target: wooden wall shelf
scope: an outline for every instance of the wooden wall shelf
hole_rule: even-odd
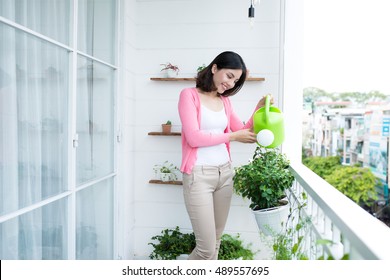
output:
[[[181,132],[172,132],[168,134],[160,132],[149,132],[148,135],[155,136],[181,136]]]
[[[182,181],[168,181],[154,180],[150,180],[149,183],[152,184],[159,184],[174,185],[182,185]]]
[[[195,78],[188,77],[186,78],[182,77],[184,78],[167,78],[153,77],[151,78],[150,79],[150,80],[155,81],[195,81]]]
[[[153,81],[195,81],[195,78],[188,77],[186,78],[165,78],[153,77],[149,79]],[[249,77],[245,80],[250,81],[265,81],[265,78],[259,77]]]

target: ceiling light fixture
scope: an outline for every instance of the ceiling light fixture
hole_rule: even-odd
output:
[[[248,17],[250,22],[250,26],[253,27],[254,25],[255,10],[254,6],[260,2],[260,0],[251,0],[251,4],[248,10]]]

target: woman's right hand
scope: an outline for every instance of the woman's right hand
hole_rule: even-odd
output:
[[[262,97],[259,101],[257,105],[257,108],[261,108],[265,106],[265,103],[267,95],[266,95]],[[272,105],[274,103],[274,99],[272,95],[271,94],[267,94],[270,96],[270,104]]]
[[[254,143],[257,141],[256,134],[250,129],[244,129],[240,130],[233,132],[230,133],[229,138],[230,141],[237,141],[243,143]]]

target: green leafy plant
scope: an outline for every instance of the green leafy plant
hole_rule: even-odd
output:
[[[326,181],[352,200],[359,205],[363,206],[365,205],[370,206],[378,197],[377,193],[376,188],[382,186],[381,181],[367,168],[351,166],[346,166],[336,170],[331,174],[325,177]]]
[[[376,188],[382,186],[381,181],[367,168],[355,166],[345,166],[341,165],[339,156],[331,156],[329,157],[310,157],[303,160],[303,163],[314,172],[349,198],[359,205],[363,206],[364,205],[369,206],[378,198]]]
[[[306,254],[310,251],[315,252],[317,248],[307,248],[311,246],[328,246],[333,244],[333,240],[323,239],[318,239],[313,243],[309,244],[305,243],[311,241],[306,237],[310,236],[310,228],[312,225],[311,217],[307,216],[303,211],[307,206],[307,196],[305,192],[302,192],[300,199],[295,201],[290,209],[290,213],[287,220],[285,229],[283,232],[277,233],[273,232],[271,241],[272,248],[274,253],[273,258],[277,260],[308,260],[309,256]],[[326,257],[323,255],[316,258],[319,260],[333,260],[335,259],[331,254]],[[348,260],[350,255],[344,254],[339,260]],[[264,242],[270,242],[269,239]]]
[[[325,177],[331,174],[337,169],[341,168],[342,167],[341,163],[341,159],[340,156],[336,156],[322,157],[316,156],[318,157],[308,157],[303,160],[303,164],[306,166],[322,178],[325,179]]]
[[[255,253],[251,250],[251,244],[245,246],[243,242],[240,238],[240,235],[238,234],[234,236],[227,234],[223,234],[221,238],[221,243],[219,251],[218,259],[221,260],[234,260],[238,259],[247,260],[253,260],[254,258]]]
[[[152,242],[147,244],[152,245],[153,250],[149,257],[152,259],[163,260],[173,260],[183,254],[190,254],[196,246],[195,236],[194,233],[182,233],[177,225],[175,229],[164,229],[160,235],[153,236],[151,239],[157,243]],[[243,242],[240,238],[240,235],[232,236],[228,234],[222,234],[218,260],[230,260],[237,259],[252,260],[255,253],[250,248],[251,244],[245,246]]]
[[[195,238],[194,233],[182,233],[178,226],[174,229],[165,229],[161,231],[161,235],[157,235],[152,237],[152,241],[157,241],[157,243],[148,243],[153,246],[153,250],[149,257],[152,259],[165,260],[173,260],[182,254],[190,254],[195,246]]]
[[[164,124],[168,125],[172,125],[172,122],[169,120]]]
[[[197,67],[197,72],[199,72],[206,68],[207,67],[206,64],[202,64],[202,65]]]
[[[301,210],[306,206],[307,197],[305,193],[301,193],[302,199],[301,198],[302,203],[297,206],[290,207],[290,213],[286,222],[286,226],[284,231],[279,233],[273,233],[272,238],[273,241],[272,248],[274,252],[274,259],[279,260],[307,260],[308,257],[304,251],[305,238],[307,234],[307,229],[311,222],[310,217],[305,217],[301,214]],[[295,222],[296,218],[298,220]]]
[[[262,209],[279,206],[281,204],[281,200],[285,195],[285,191],[292,186],[294,179],[293,173],[289,170],[289,161],[284,153],[282,153],[276,148],[269,149],[257,147],[255,151],[252,159],[248,164],[235,168],[234,185],[235,192],[245,198],[251,199],[250,208],[254,210]]]
[[[166,161],[162,164],[156,164],[153,169],[156,175],[157,175],[160,173],[170,173],[171,175],[171,179],[173,180],[177,180],[177,174],[179,171],[178,167],[168,161]]]

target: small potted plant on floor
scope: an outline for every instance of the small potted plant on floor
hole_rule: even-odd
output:
[[[192,252],[196,245],[195,236],[193,232],[189,233],[182,233],[177,225],[175,229],[165,229],[161,231],[161,234],[152,237],[153,242],[147,243],[153,246],[153,250],[149,257],[156,260],[164,260],[187,259],[189,254]],[[233,236],[228,234],[223,234],[221,238],[221,243],[218,258],[220,260],[253,260],[255,254],[251,249],[251,244],[245,245],[243,241],[240,239],[240,235]]]
[[[177,179],[177,172],[179,172],[179,169],[173,164],[168,161],[166,161],[162,164],[156,164],[153,169],[154,169],[155,174],[160,177],[160,180],[164,182],[172,181],[176,181]]]
[[[174,65],[169,62],[165,64],[159,64],[164,67],[160,70],[163,72],[165,72],[166,76],[170,78],[177,77],[180,70],[178,66],[176,65]]]
[[[173,260],[177,259],[180,255],[189,255],[195,246],[195,238],[194,233],[182,233],[177,225],[175,229],[164,229],[160,235],[153,236],[152,239],[154,242],[149,243],[153,248],[153,250],[149,257],[156,260]]]
[[[288,200],[285,199],[287,190],[291,187],[295,177],[289,169],[289,161],[284,153],[283,155],[278,148],[267,148],[257,147],[254,153],[252,160],[247,164],[236,168],[236,172],[234,178],[234,187],[235,193],[240,195],[245,198],[250,199],[250,207],[255,217],[259,227],[265,234],[270,235],[274,232],[278,232],[282,230],[288,215]]]
[[[164,124],[162,124],[162,133],[165,134],[169,134],[171,133],[172,125],[171,121],[169,120]]]
[[[227,234],[223,234],[221,238],[221,243],[218,256],[218,260],[253,260],[255,255],[251,248],[251,244],[244,245],[243,239],[242,241],[239,234],[234,236]]]

